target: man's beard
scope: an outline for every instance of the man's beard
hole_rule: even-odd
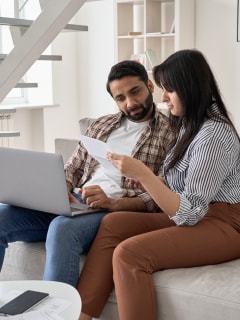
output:
[[[144,119],[148,113],[152,110],[153,104],[153,98],[151,93],[150,92],[146,99],[144,104],[134,105],[134,106],[130,108],[130,110],[125,113],[124,111],[124,113],[127,118],[132,121],[138,121]],[[142,110],[143,111],[139,112],[136,114],[131,115],[131,112],[136,109],[138,109],[141,108]]]

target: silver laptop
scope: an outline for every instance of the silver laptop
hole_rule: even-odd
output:
[[[106,209],[94,208],[90,208],[87,204],[81,203],[78,204],[69,202],[62,156],[58,154],[34,151],[11,148],[4,147],[0,147],[0,203],[4,203],[12,205],[60,215],[71,216],[82,214],[86,214],[94,212],[107,211]]]

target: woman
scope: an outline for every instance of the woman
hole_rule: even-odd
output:
[[[164,175],[163,180],[156,176],[140,161],[126,156],[108,153],[108,158],[124,175],[137,181],[151,196],[163,213],[114,212],[104,217],[96,238],[87,258],[86,263],[81,275],[78,287],[83,304],[80,320],[88,320],[99,315],[114,285],[116,294],[120,320],[153,320],[157,318],[156,301],[152,277],[152,273],[163,269],[193,267],[220,263],[240,257],[240,144],[239,137],[228,115],[213,74],[204,56],[198,50],[183,50],[173,54],[153,70],[154,80],[162,90],[162,100],[167,103],[170,113],[170,119],[178,134],[178,139],[167,155],[164,164]]]

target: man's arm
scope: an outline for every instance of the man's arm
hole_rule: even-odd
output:
[[[75,197],[74,196],[72,193],[73,189],[73,187],[71,183],[67,181],[66,184],[67,184],[67,188],[69,200],[70,202],[79,203],[79,200]]]
[[[86,164],[86,162],[88,158],[88,154],[86,150],[82,145],[80,142],[74,151],[73,151],[72,155],[65,164],[64,167],[65,175],[67,183],[68,189],[68,191],[72,191],[75,187],[80,185],[82,184],[82,180],[86,180],[86,176],[84,176],[84,168],[85,168],[87,164],[89,167],[90,163]]]
[[[110,212],[117,211],[139,211],[146,212],[147,210],[145,203],[142,198],[137,196],[133,197],[113,198],[107,196],[100,186],[96,185],[85,187],[84,187],[78,191],[82,194],[82,199],[89,205],[92,207],[99,207],[108,209]]]
[[[73,187],[71,183],[67,181],[67,183],[66,181],[68,193],[71,193],[73,191]]]
[[[108,210],[112,212],[115,211],[131,211],[138,212],[136,211],[143,212],[147,212],[147,208],[144,202],[140,197],[136,196],[131,198],[127,197],[115,199],[113,198],[109,198],[110,205]]]

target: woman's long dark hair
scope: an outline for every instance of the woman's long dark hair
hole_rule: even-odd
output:
[[[171,55],[162,63],[153,68],[153,78],[158,86],[165,89],[170,92],[175,91],[178,95],[182,105],[183,111],[182,115],[178,117],[171,115],[169,116],[171,125],[178,133],[182,125],[184,124],[186,130],[177,144],[170,162],[167,169],[172,168],[183,156],[187,148],[198,132],[205,121],[209,118],[213,118],[218,121],[223,121],[228,123],[236,133],[239,140],[239,136],[228,114],[215,78],[207,62],[202,53],[196,50],[180,50]],[[213,103],[216,103],[217,108],[210,112],[210,108]]]

